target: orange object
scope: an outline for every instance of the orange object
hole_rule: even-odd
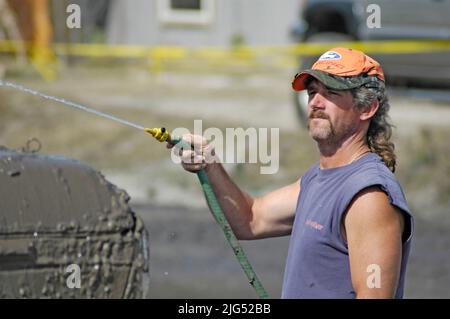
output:
[[[352,82],[348,81],[346,82],[340,81],[339,77],[348,77],[365,76],[368,80],[372,75],[384,82],[385,80],[384,73],[380,64],[372,58],[360,51],[346,48],[334,48],[321,55],[321,56],[313,65],[311,69],[305,70],[297,74],[292,84],[293,88],[299,91],[305,89],[305,81],[308,77],[312,76],[323,82],[322,80],[330,78],[329,79],[331,86],[336,85],[336,89],[349,89],[355,87],[357,87],[359,82],[355,81]],[[338,86],[336,80],[341,82],[342,86]],[[361,85],[366,83],[368,81],[362,81]],[[328,75],[332,75],[332,77],[326,76]],[[349,83],[348,86],[344,84]]]
[[[15,12],[20,30],[23,40],[27,42],[28,46],[28,51],[32,58],[36,56],[45,57],[52,54],[50,48],[53,36],[52,27],[49,14],[49,0],[22,0],[18,1],[14,0],[9,0],[8,4]]]

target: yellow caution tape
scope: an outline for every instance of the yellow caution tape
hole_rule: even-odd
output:
[[[53,44],[52,48],[57,55],[63,55],[89,57],[128,57],[132,58],[147,57],[151,57],[169,59],[182,59],[188,57],[203,57],[209,59],[213,59],[231,57],[247,60],[263,55],[274,55],[278,54],[298,56],[299,55],[316,55],[332,47],[337,46],[349,47],[363,51],[367,53],[387,53],[391,54],[408,53],[434,52],[450,50],[450,40],[384,40],[382,41],[361,41],[339,42],[315,43],[303,43],[281,46],[262,46],[258,45],[250,46],[239,46],[230,48],[224,47],[211,47],[189,48],[178,46],[155,46],[151,47],[132,45],[122,45],[67,43],[57,43]],[[8,53],[12,53],[16,52],[17,44],[13,41],[3,39],[0,43],[0,52]]]
[[[142,58],[147,59],[153,71],[159,72],[167,63],[176,62],[189,66],[191,61],[196,61],[206,65],[233,66],[248,65],[297,67],[299,57],[318,55],[333,47],[340,46],[354,48],[370,54],[401,54],[424,53],[450,51],[450,40],[384,40],[382,41],[361,41],[317,43],[303,43],[281,46],[259,46],[209,47],[190,48],[178,46],[151,46],[94,44],[68,43],[56,43],[50,48],[56,56],[75,56],[93,58]],[[16,42],[5,40],[0,42],[0,53],[16,53],[19,47]],[[39,67],[47,79],[52,77],[53,70],[49,69],[45,72],[45,63],[37,63]]]

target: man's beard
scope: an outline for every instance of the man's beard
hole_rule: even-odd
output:
[[[308,125],[308,129],[310,134],[312,138],[318,142],[323,141],[329,140],[336,136],[335,130],[327,114],[320,110],[314,110],[309,114]],[[313,119],[321,119],[317,121]],[[312,121],[316,122],[312,125]]]
[[[338,128],[333,126],[332,122],[327,114],[320,110],[314,110],[309,114],[308,126],[309,132],[311,137],[317,142],[330,144],[331,143],[336,143],[344,138],[349,135],[353,134],[356,128],[355,125],[349,124]],[[312,121],[316,122],[312,125]],[[321,119],[319,120],[314,120],[315,119]]]

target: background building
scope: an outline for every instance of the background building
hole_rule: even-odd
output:
[[[302,1],[298,0],[153,0],[140,0],[130,1],[116,0],[111,2],[107,26],[107,42],[117,44],[172,45],[194,46],[207,45],[228,45],[233,43],[258,44],[286,44],[290,42],[289,30],[299,14],[300,6]]]

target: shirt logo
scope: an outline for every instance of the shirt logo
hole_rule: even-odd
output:
[[[316,222],[309,219],[305,221],[305,225],[306,225],[318,230],[322,230],[324,226]]]
[[[322,55],[320,56],[319,61],[326,60],[337,60],[341,59],[341,55],[334,51],[327,51]]]

